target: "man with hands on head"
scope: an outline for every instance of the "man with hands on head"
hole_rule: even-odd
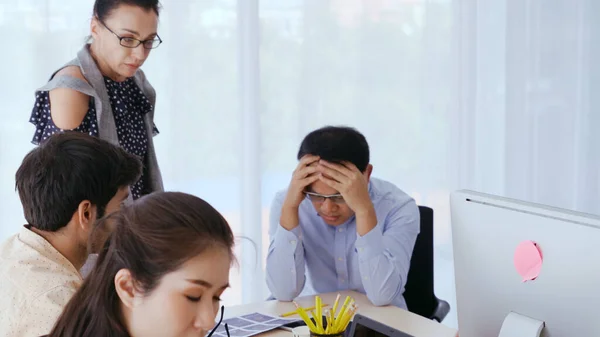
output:
[[[403,294],[413,249],[419,230],[420,221],[418,207],[412,198],[391,183],[371,177],[373,167],[369,162],[369,148],[365,137],[353,128],[328,126],[309,133],[302,142],[298,155],[299,163],[294,172],[287,190],[278,193],[272,205],[269,234],[270,244],[267,260],[267,284],[273,296],[278,300],[289,301],[298,296],[305,286],[307,278],[317,293],[353,290],[366,294],[372,303],[379,306],[391,304],[406,309],[406,305]]]

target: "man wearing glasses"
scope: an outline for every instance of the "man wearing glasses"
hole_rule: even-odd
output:
[[[298,155],[299,162],[287,190],[278,193],[272,205],[270,227],[270,244],[266,267],[268,287],[277,300],[289,301],[298,296],[304,288],[307,279],[317,293],[352,290],[364,293],[374,305],[382,306],[391,304],[406,309],[406,304],[403,295],[413,249],[419,230],[420,217],[417,205],[412,198],[389,182],[370,177],[373,168],[369,161],[369,148],[365,137],[353,128],[328,126],[311,132],[303,139]]]

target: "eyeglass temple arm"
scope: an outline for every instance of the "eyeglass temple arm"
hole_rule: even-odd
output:
[[[224,306],[221,306],[221,314],[219,322],[217,323],[213,329],[207,336],[207,337],[211,337],[220,325],[223,319],[224,313]],[[227,328],[227,322],[225,326],[227,331],[228,336],[229,336],[229,332]]]

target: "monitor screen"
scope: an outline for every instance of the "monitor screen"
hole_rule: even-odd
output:
[[[387,335],[360,324],[356,324],[356,325],[353,337],[389,337],[389,335]]]
[[[356,314],[353,320],[352,327],[350,331],[349,337],[414,337],[410,335],[393,328],[375,320],[371,318],[364,316],[360,314]]]

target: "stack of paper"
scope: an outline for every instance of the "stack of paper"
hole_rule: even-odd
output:
[[[279,327],[292,322],[298,321],[298,318],[287,319],[259,313],[252,313],[241,316],[229,318],[230,319],[224,319],[219,327],[213,336],[222,337],[227,337],[227,334],[225,330],[225,323],[227,323],[229,331],[231,337],[247,337],[256,335]]]

